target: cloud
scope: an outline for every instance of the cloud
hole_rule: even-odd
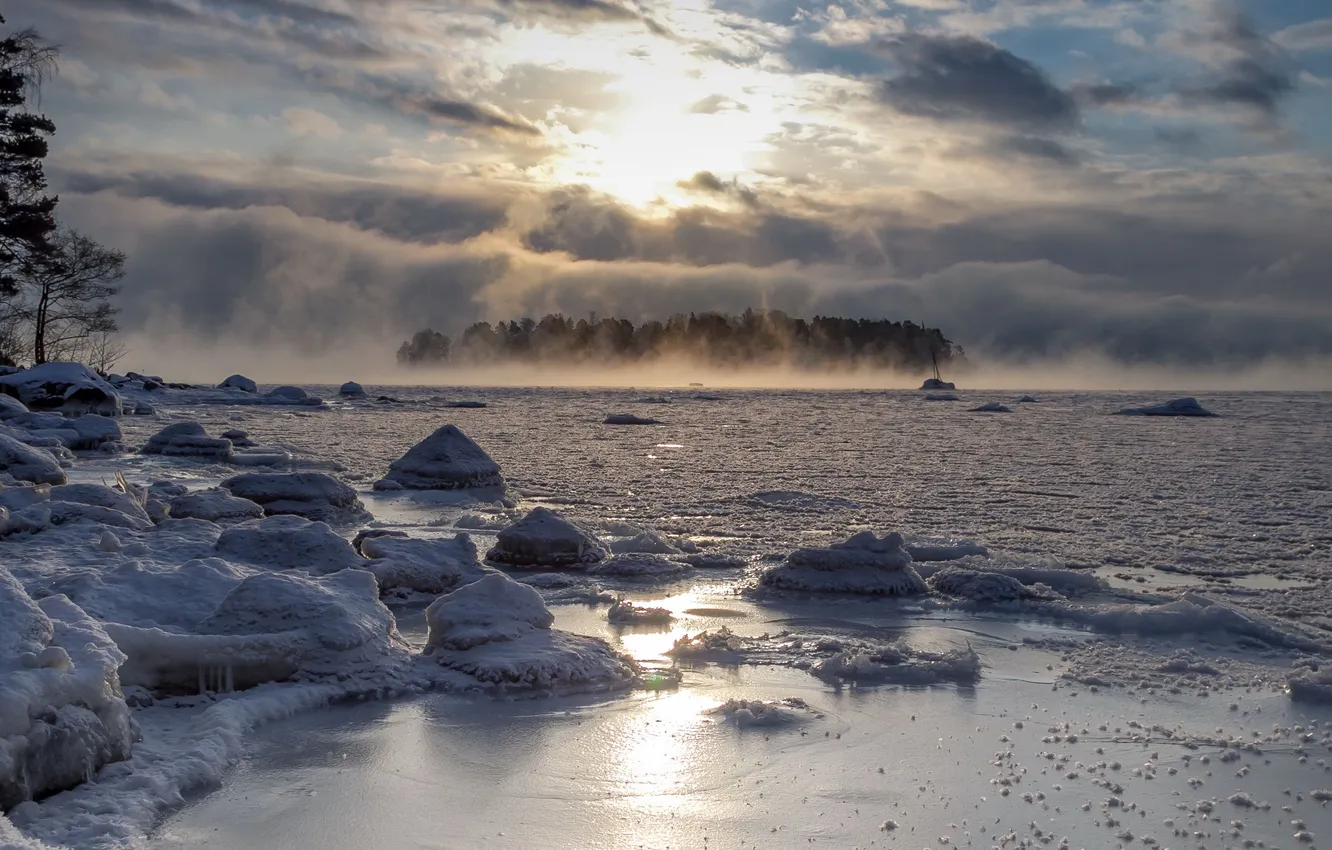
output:
[[[1324,18],[1290,26],[1275,33],[1272,37],[1275,42],[1288,50],[1297,52],[1332,49],[1332,18]]]
[[[1259,32],[1248,18],[1236,10],[1223,8],[1218,10],[1208,34],[1213,44],[1222,49],[1225,57],[1214,71],[1212,77],[1182,88],[1181,93],[1189,102],[1225,106],[1234,106],[1255,113],[1259,120],[1269,124],[1275,122],[1280,104],[1296,90],[1297,74],[1282,48],[1270,38]]]
[[[316,110],[300,107],[288,107],[282,111],[281,117],[291,131],[297,135],[308,135],[326,139],[335,138],[341,134],[341,127],[335,120]]]
[[[899,75],[883,82],[877,93],[879,100],[902,114],[946,120],[963,120],[1026,128],[1065,130],[1075,128],[1081,118],[1076,100],[1057,86],[1039,67],[993,44],[973,37],[914,34],[886,41],[883,47],[902,70]]]
[[[748,112],[748,107],[725,95],[719,94],[712,94],[698,101],[691,106],[688,111],[693,114],[715,114],[729,111]]]

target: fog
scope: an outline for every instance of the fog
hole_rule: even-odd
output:
[[[815,370],[790,367],[726,369],[692,363],[684,358],[615,367],[513,364],[482,367],[403,368],[396,363],[390,346],[348,344],[315,356],[280,347],[237,343],[208,344],[184,334],[153,334],[128,337],[129,354],[114,368],[117,372],[134,371],[189,383],[214,384],[237,372],[264,384],[337,385],[349,380],[375,386],[492,386],[681,388],[696,383],[712,388],[853,389],[916,389],[929,372],[906,373],[867,368]],[[1240,368],[1143,364],[1125,365],[1097,353],[1015,362],[969,350],[967,364],[943,375],[961,390],[1129,390],[1194,392],[1211,391],[1332,391],[1332,357],[1298,361],[1271,359]]]

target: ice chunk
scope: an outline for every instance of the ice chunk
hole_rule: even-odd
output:
[[[233,495],[259,504],[268,516],[289,514],[338,525],[346,525],[367,522],[372,518],[351,487],[327,474],[316,472],[292,473],[253,473],[234,476],[223,481],[220,486]]]
[[[1027,394],[1022,396],[1017,399],[1017,403],[1037,403],[1038,399],[1031,395]]]
[[[468,534],[462,533],[451,539],[414,539],[393,535],[366,536],[360,539],[359,547],[362,554],[370,560],[361,568],[369,571],[376,577],[381,593],[397,588],[420,592],[439,594],[451,589],[463,582],[473,580],[488,572],[479,564],[476,547]]]
[[[492,562],[517,566],[556,567],[582,565],[599,562],[608,555],[605,548],[590,530],[545,507],[537,507],[520,520],[498,533],[496,546],[487,553],[486,558]]]
[[[240,374],[233,374],[217,385],[219,389],[234,389],[249,393],[257,393],[258,389],[257,384],[252,380]]]
[[[194,518],[222,524],[231,524],[265,516],[264,509],[258,504],[248,499],[238,497],[220,488],[209,488],[173,497],[169,503],[169,515],[174,518]]]
[[[955,383],[944,381],[938,378],[928,378],[923,383],[920,390],[956,390]]]
[[[347,541],[322,522],[313,522],[297,516],[283,515],[248,521],[223,530],[216,543],[216,552],[223,557],[266,569],[281,570],[295,569],[317,574],[325,574],[348,568],[363,568],[366,564]]]
[[[990,402],[971,409],[970,412],[1012,413],[1012,409],[999,402]]]
[[[221,434],[221,438],[231,441],[233,446],[247,448],[255,445],[249,438],[248,432],[242,429],[229,429]]]
[[[140,450],[141,454],[151,455],[156,454],[168,456],[212,458],[224,462],[232,458],[232,443],[228,440],[211,438],[200,423],[193,421],[184,421],[168,425],[149,439]]]
[[[121,414],[121,399],[115,389],[86,366],[78,363],[52,362],[0,377],[0,393],[15,397],[31,411],[54,411],[68,413],[95,413],[114,418]]]
[[[482,409],[488,406],[485,402],[464,400],[459,401],[450,401],[444,405],[449,408],[466,409]]]
[[[842,652],[816,663],[809,671],[818,678],[831,682],[853,682],[861,684],[886,684],[925,685],[943,682],[971,683],[979,679],[981,672],[981,659],[972,647],[942,652],[917,651],[901,643],[875,651],[858,651]]]
[[[641,417],[631,414],[608,414],[602,424],[611,425],[659,425],[664,423],[656,419]]]
[[[779,701],[731,699],[716,707],[706,710],[705,714],[719,716],[741,728],[754,727],[774,727],[792,724],[803,720],[801,712],[809,712],[808,704],[798,698],[789,698]]]
[[[669,555],[682,553],[680,549],[666,540],[653,530],[649,529],[644,529],[627,538],[613,541],[610,545],[611,551],[617,554],[640,553]]]
[[[29,446],[6,434],[0,432],[0,473],[5,473],[17,480],[43,484],[64,484],[68,478],[53,454],[45,449]]]
[[[912,565],[912,556],[905,550],[902,536],[895,532],[880,538],[867,531],[856,534],[847,541],[824,548],[797,549],[788,556],[785,563],[767,571],[760,579],[762,585],[776,589],[824,592],[841,592],[874,595],[914,595],[928,592],[924,582]]]
[[[949,566],[937,572],[927,580],[927,584],[933,589],[942,594],[978,603],[1010,602],[1031,599],[1045,599],[1060,598],[1050,588],[1038,584],[1030,588],[1015,578],[997,572],[972,570],[967,568]]]
[[[348,396],[353,397],[366,395],[363,388],[359,383],[352,381],[348,381],[339,388],[339,394],[343,396]]]
[[[457,427],[451,424],[440,428],[393,463],[384,479],[374,485],[377,490],[401,489],[446,490],[486,487],[502,487],[504,483],[499,465]]]
[[[426,654],[441,666],[470,677],[480,685],[546,689],[603,689],[629,686],[638,670],[631,660],[615,652],[605,641],[550,629],[554,619],[536,590],[498,573],[494,573],[439,598],[427,610],[428,636]]]
[[[669,625],[675,620],[670,610],[664,608],[639,606],[623,599],[617,599],[608,612],[608,623],[619,625]]]
[[[1135,408],[1125,408],[1117,411],[1115,415],[1156,416],[1177,416],[1212,417],[1217,415],[1203,408],[1194,397],[1185,397],[1171,400],[1162,404]]]

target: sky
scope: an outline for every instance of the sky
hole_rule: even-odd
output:
[[[138,349],[155,354],[233,346],[277,356],[384,358],[412,331],[556,312],[664,319],[677,312],[774,308],[794,313],[914,319],[940,328],[973,356],[1021,365],[1086,355],[1114,363],[1225,369],[1332,357],[1332,7],[1323,0],[847,0],[823,4],[772,0],[11,0],[2,7],[9,27],[33,26],[62,49],[60,73],[43,87],[40,109],[58,124],[47,169],[66,222],[128,254],[121,323]]]

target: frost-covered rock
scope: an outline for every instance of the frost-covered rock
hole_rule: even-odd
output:
[[[660,421],[652,418],[641,417],[631,414],[608,414],[604,420],[603,424],[610,425],[656,425],[665,424]]]
[[[435,600],[426,611],[428,630],[426,654],[441,666],[467,676],[481,685],[553,690],[596,690],[627,686],[638,671],[631,660],[615,652],[605,641],[550,629],[554,619],[536,590],[498,573],[492,573]]]
[[[912,556],[905,550],[902,536],[895,532],[879,538],[867,531],[856,534],[846,541],[824,548],[797,549],[788,556],[786,562],[765,572],[761,578],[761,584],[767,587],[786,590],[904,596],[927,593],[926,584],[912,565]]]
[[[208,488],[172,497],[169,502],[169,516],[176,518],[194,518],[221,524],[231,524],[262,517],[266,514],[260,505],[248,499],[238,497],[220,488]]]
[[[545,507],[537,507],[521,519],[498,533],[496,546],[487,553],[486,558],[491,562],[515,566],[551,567],[579,566],[599,562],[607,556],[607,550],[592,532],[575,522]]]
[[[372,518],[350,486],[325,473],[311,472],[292,473],[253,473],[240,475],[224,480],[220,486],[233,495],[259,504],[267,515],[295,515],[336,525],[347,525],[366,522]]]
[[[467,533],[461,533],[450,539],[415,539],[394,535],[367,536],[359,539],[360,552],[369,559],[361,568],[370,571],[376,578],[382,593],[395,589],[440,594],[464,583],[475,580],[488,572],[478,561],[476,547]]]
[[[366,395],[363,388],[359,383],[352,381],[348,381],[339,388],[339,394],[343,396],[348,396],[353,397]]]
[[[216,553],[226,559],[266,569],[279,570],[296,569],[315,574],[326,574],[349,568],[363,568],[365,563],[348,542],[323,522],[312,522],[299,516],[283,515],[249,521],[224,529],[216,541]]]
[[[941,380],[937,378],[928,378],[922,383],[921,390],[955,390],[956,387],[954,383]]]
[[[150,438],[140,450],[140,454],[182,457],[192,457],[212,459],[225,462],[232,458],[232,444],[228,440],[209,437],[203,426],[196,421],[184,421],[168,425]]]
[[[250,440],[248,432],[242,429],[229,429],[220,435],[222,439],[229,440],[235,447],[244,448],[254,447],[255,443]]]
[[[590,567],[588,573],[599,576],[624,579],[634,581],[668,581],[692,572],[692,568],[689,564],[669,559],[660,555],[647,553],[630,553],[612,556]]]
[[[67,479],[67,475],[53,454],[45,449],[27,445],[6,434],[0,433],[0,472],[8,475],[17,480],[43,484],[64,484]]]
[[[150,521],[143,502],[136,495],[99,484],[85,483],[76,483],[52,487],[49,491],[49,500],[53,502],[64,502],[94,506],[114,510],[146,523]]]
[[[0,567],[0,809],[8,810],[19,803],[81,784],[105,764],[128,758],[136,732],[116,674],[124,656],[99,624],[64,596],[50,596],[36,604],[6,570]]]
[[[1011,408],[999,402],[990,402],[971,409],[970,412],[1006,413],[1012,413]]]
[[[233,374],[217,385],[219,389],[233,389],[248,393],[257,393],[258,389],[257,384],[252,380],[240,374]]]
[[[276,387],[264,395],[268,398],[286,400],[293,403],[302,403],[308,401],[310,398],[309,394],[303,389],[298,387],[286,385]]]
[[[1152,416],[1177,416],[1212,417],[1217,415],[1202,407],[1196,399],[1191,397],[1185,397],[1171,400],[1162,404],[1133,408],[1125,408],[1117,411],[1115,415]]]
[[[674,620],[674,616],[667,608],[638,606],[626,600],[618,599],[609,609],[607,617],[609,623],[619,625],[670,625]]]
[[[384,479],[374,485],[377,490],[409,489],[426,490],[447,490],[504,486],[499,465],[457,427],[450,424],[441,427],[393,463]]]
[[[112,418],[121,414],[121,399],[115,389],[82,363],[54,362],[40,365],[13,374],[0,376],[0,393],[18,398],[30,411],[51,411],[74,414],[95,413]]]
[[[156,409],[152,404],[145,401],[139,401],[133,406],[132,414],[136,416],[152,416],[156,414]]]

